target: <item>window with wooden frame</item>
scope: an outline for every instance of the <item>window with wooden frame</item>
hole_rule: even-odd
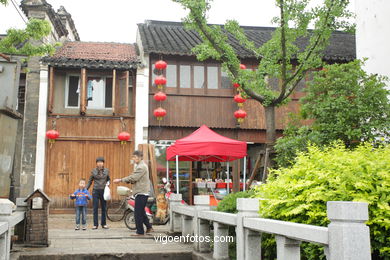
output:
[[[68,108],[77,108],[79,107],[80,99],[80,76],[78,75],[68,75],[66,79],[65,96],[65,107]]]
[[[163,72],[167,80],[166,89],[167,94],[212,95],[232,95],[232,84],[226,72],[223,72],[219,63],[197,62],[192,61],[192,62],[177,60],[166,60],[168,64],[167,69]],[[155,69],[154,64],[156,60],[151,61],[152,66],[150,78],[151,80],[150,84],[151,89],[155,89],[154,80],[159,72],[159,71]]]
[[[91,76],[93,75],[87,77],[87,107],[93,109],[112,109],[112,77],[100,76]],[[65,92],[65,108],[78,108],[80,104],[80,91],[81,87],[80,82],[80,75],[74,74],[69,74],[66,79]]]

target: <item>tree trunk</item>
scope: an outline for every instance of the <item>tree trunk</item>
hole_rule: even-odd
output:
[[[264,107],[265,111],[266,127],[266,142],[264,170],[262,180],[264,182],[266,182],[268,176],[268,172],[269,168],[273,168],[275,164],[274,162],[275,154],[274,146],[276,142],[276,128],[275,111],[276,107],[274,106],[267,106],[269,107]]]
[[[275,106],[266,106],[268,107],[264,107],[265,111],[266,127],[266,143],[267,147],[271,148],[275,145],[276,141],[276,131],[275,112]]]

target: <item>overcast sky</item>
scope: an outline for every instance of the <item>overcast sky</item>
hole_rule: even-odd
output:
[[[186,14],[180,5],[170,0],[113,0],[109,1],[103,0],[47,0],[53,7],[56,11],[62,4],[72,16],[79,34],[82,41],[123,42],[131,43],[135,42],[136,34],[136,24],[149,20],[180,21]],[[262,26],[272,26],[271,19],[278,14],[273,0],[214,0],[209,16],[209,22],[219,24],[223,23],[228,19],[237,19],[241,25]],[[9,27],[22,28],[25,24],[10,1],[7,7],[0,6],[0,34],[4,34]],[[19,5],[20,0],[12,0]]]

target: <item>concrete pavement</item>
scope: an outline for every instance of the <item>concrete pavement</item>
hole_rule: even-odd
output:
[[[135,231],[128,230],[123,221],[117,222],[107,222],[111,229],[102,229],[92,230],[92,216],[88,215],[88,229],[85,231],[82,230],[74,231],[74,215],[51,215],[49,219],[49,234],[50,246],[43,248],[28,248],[21,245],[15,245],[11,253],[11,259],[188,259],[192,253],[192,245],[180,243],[170,243],[164,244],[154,239],[155,236],[165,236],[168,229],[167,225],[161,226],[154,226],[155,231],[151,234],[140,237],[135,235]]]

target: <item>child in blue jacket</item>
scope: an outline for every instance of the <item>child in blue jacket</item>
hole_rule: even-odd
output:
[[[88,200],[90,200],[91,196],[87,189],[84,187],[86,186],[85,179],[80,179],[79,184],[79,189],[78,189],[72,194],[70,196],[71,199],[75,199],[76,217],[76,225],[75,230],[79,230],[80,228],[80,215],[82,218],[81,217],[82,225],[82,229],[86,231],[86,216]]]

